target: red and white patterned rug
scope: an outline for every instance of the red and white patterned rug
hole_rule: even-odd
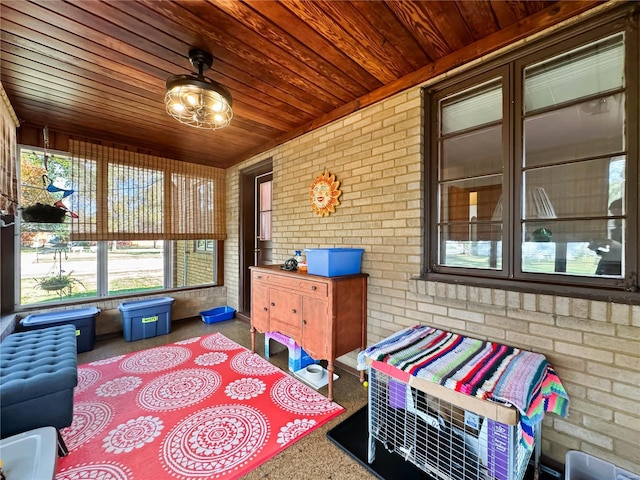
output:
[[[219,333],[209,335],[78,366],[78,385],[75,391],[73,424],[61,432],[70,451],[69,455],[58,460],[56,480],[70,480],[235,479],[252,470],[315,429],[343,412],[343,408],[250,351]]]

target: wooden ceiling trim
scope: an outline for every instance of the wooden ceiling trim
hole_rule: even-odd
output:
[[[335,68],[343,72],[345,76],[352,78],[368,91],[379,87],[383,84],[363,67],[357,64],[333,43],[287,9],[279,2],[261,1],[249,1],[250,7],[255,11],[290,34],[300,42],[305,44],[314,52],[325,60]]]
[[[311,89],[313,94],[334,107],[354,98],[352,94],[340,85],[321,75],[307,64],[284,50],[233,17],[229,18],[224,11],[205,3],[190,2],[181,4],[182,7],[203,20],[210,25],[217,25],[223,36],[243,39],[243,51],[250,51],[259,58],[264,59],[262,63],[264,67],[270,70],[282,80],[301,89]]]
[[[238,1],[232,0],[230,1],[218,1],[214,3],[220,10],[233,17],[255,33],[261,36],[267,41],[275,45],[314,71],[314,74],[326,79],[336,85],[328,85],[332,90],[337,85],[343,89],[350,100],[366,92],[365,88],[328,62],[316,61],[317,55],[304,44],[296,39],[276,24],[263,17],[247,5]]]
[[[351,37],[350,32],[346,31],[342,28],[330,17],[324,12],[316,2],[301,2],[294,0],[282,0],[282,4],[284,5],[293,13],[340,49],[348,53],[348,56],[359,65],[365,69],[382,83],[390,82],[398,78],[398,71],[394,68],[389,68],[379,62],[379,61],[371,52],[359,45],[357,41]]]
[[[369,0],[358,0],[351,3],[367,20],[370,24],[383,33],[385,38],[399,50],[400,54],[411,64],[412,70],[419,68],[432,60],[424,51],[421,46],[389,8],[386,2],[373,2]],[[393,28],[387,28],[391,25],[397,25]]]
[[[328,111],[340,104],[339,100],[311,83],[307,85],[293,79],[292,73],[248,45],[227,35],[223,35],[211,28],[211,24],[199,15],[193,13],[185,8],[188,4],[183,4],[176,2],[161,2],[142,0],[146,5],[158,12],[162,12],[168,19],[179,18],[184,22],[188,22],[190,28],[197,32],[202,40],[200,45],[192,45],[209,50],[215,58],[219,58],[230,64],[239,63],[252,65],[252,71],[248,72],[277,89],[279,82],[283,81],[289,84],[288,92],[299,100],[314,104],[323,111]],[[175,25],[177,31],[180,25]],[[214,61],[214,70],[216,65]]]
[[[457,67],[468,63],[535,34],[589,10],[602,3],[598,0],[576,0],[556,3],[549,7],[512,25],[461,49],[397,80],[381,87],[345,105],[260,146],[251,150],[241,157],[234,161],[238,163],[316,129],[321,127],[409,88],[422,84]]]

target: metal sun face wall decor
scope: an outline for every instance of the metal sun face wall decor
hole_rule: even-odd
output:
[[[320,174],[315,178],[310,187],[309,198],[312,209],[316,215],[323,217],[335,212],[335,207],[341,204],[339,198],[342,192],[339,190],[340,182],[335,180],[335,175],[330,174],[326,169],[325,172]]]

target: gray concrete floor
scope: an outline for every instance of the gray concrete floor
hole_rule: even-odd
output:
[[[367,394],[358,377],[351,372],[336,368],[339,379],[334,382],[334,401],[345,408],[345,412],[309,434],[242,478],[249,480],[265,479],[278,480],[299,479],[303,480],[322,479],[343,480],[376,478],[326,438],[326,432],[338,424],[367,403]],[[211,333],[218,332],[247,348],[251,348],[249,327],[247,323],[236,319],[207,325],[198,317],[172,322],[170,334],[127,343],[121,335],[97,339],[93,350],[78,354],[78,360],[80,364],[153,347]],[[288,372],[288,350],[275,342],[271,342],[269,360],[283,370]],[[256,352],[264,356],[264,335],[256,334]],[[327,386],[318,391],[327,396]]]

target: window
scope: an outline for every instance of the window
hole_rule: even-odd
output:
[[[637,113],[638,69],[629,65],[637,40],[635,31],[608,31],[602,29],[555,43],[547,39],[544,45],[529,46],[505,59],[434,86],[428,91],[428,125],[430,182],[428,186],[430,233],[427,245],[428,271],[432,273],[552,285],[557,284],[635,291],[637,287],[638,213],[637,178],[638,174]]]
[[[67,155],[58,152],[54,154],[35,149],[21,148],[20,153],[20,202],[23,207],[41,204],[49,207],[58,205],[66,211],[62,223],[25,221],[24,211],[19,226],[18,270],[17,303],[23,305],[43,303],[59,303],[150,292],[166,289],[218,284],[218,241],[213,239],[197,240],[168,240],[143,238],[126,240],[73,240],[71,222],[76,214],[75,209],[79,202],[70,170],[71,162]],[[113,211],[120,212],[120,224],[113,224],[115,230],[130,213],[122,204],[136,201],[134,197],[113,195],[110,199]],[[157,201],[157,194],[151,194],[138,200],[146,202]],[[196,191],[200,202],[207,188]],[[152,187],[144,190],[150,193],[157,182],[151,182]],[[77,212],[87,212],[89,208],[83,207]]]

